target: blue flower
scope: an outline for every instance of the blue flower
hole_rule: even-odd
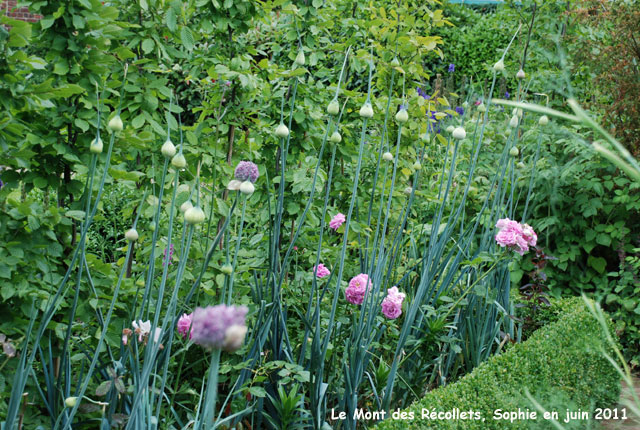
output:
[[[453,73],[455,70],[455,64],[451,63],[450,65],[449,63],[448,71],[449,73]]]
[[[510,95],[508,91],[506,91],[504,97],[506,98],[504,99],[509,99],[510,97]]]
[[[460,116],[464,115],[464,108],[460,106],[459,106],[455,108],[455,110]]]
[[[425,99],[428,100],[430,99],[430,97],[421,87],[417,87],[416,90],[418,94],[419,95]]]

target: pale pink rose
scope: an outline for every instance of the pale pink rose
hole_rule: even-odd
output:
[[[383,300],[381,305],[382,309],[382,313],[389,319],[396,319],[401,315],[402,311],[402,304],[406,295],[403,293],[399,292],[398,288],[395,286],[387,290],[388,294]]]
[[[358,305],[362,304],[364,300],[365,293],[369,290],[371,286],[371,282],[367,274],[360,274],[351,279],[348,286],[345,291],[345,296],[348,301],[353,304]]]
[[[321,279],[325,277],[330,275],[331,272],[321,263],[316,267],[315,265],[312,271],[316,274],[317,278]]]
[[[184,338],[186,338],[188,333],[191,340],[191,334],[190,330],[192,323],[192,318],[193,314],[188,314],[184,313],[179,319],[177,323],[177,329],[180,335]]]
[[[346,218],[344,214],[341,213],[337,213],[331,220],[329,224],[329,227],[335,230],[337,230],[346,220]]]

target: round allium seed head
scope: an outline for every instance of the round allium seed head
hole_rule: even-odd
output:
[[[374,114],[372,106],[370,102],[366,102],[363,105],[360,109],[359,113],[362,118],[372,118]]]
[[[73,396],[71,397],[67,397],[64,402],[66,407],[71,408],[73,408],[77,403],[77,401],[78,397]]]
[[[500,60],[493,65],[493,69],[497,72],[500,72],[505,70],[505,67],[503,59],[501,58]]]
[[[339,132],[338,131],[334,131],[330,137],[330,141],[333,143],[340,143],[342,139],[342,138]]]
[[[202,223],[205,219],[205,213],[200,207],[196,206],[188,209],[184,214],[184,218],[187,223],[193,225]]]
[[[97,137],[91,142],[90,147],[90,152],[96,154],[100,154],[103,150],[103,142],[100,137]]]
[[[509,122],[510,127],[514,128],[518,126],[519,120],[517,115],[513,115],[510,120],[510,124]]]
[[[249,195],[254,194],[252,193],[256,190],[252,182],[248,181],[243,181],[245,182],[242,182],[239,189],[242,194]]]
[[[454,139],[461,140],[465,139],[466,135],[466,132],[463,127],[456,127],[452,133],[452,136]]]
[[[469,105],[468,101],[464,101],[466,102],[463,102],[462,107],[466,109],[470,106]]]
[[[233,179],[228,183],[227,188],[228,190],[235,191],[239,190],[242,183],[242,182],[236,179]]]
[[[125,234],[125,238],[130,242],[134,242],[138,240],[139,236],[138,232],[134,228],[130,228],[132,229],[127,230]]]
[[[526,76],[526,74],[523,69],[521,69],[517,72],[516,77],[518,79],[524,79]]]
[[[394,57],[390,63],[391,66],[394,67],[399,67],[400,65],[400,63],[397,57]]]
[[[478,112],[483,113],[487,112],[486,111],[486,105],[485,107],[484,103],[480,103],[477,108]]]
[[[386,153],[383,153],[382,158],[386,161],[393,161],[394,158],[392,153],[388,152],[384,152]]]
[[[514,146],[511,149],[510,147],[509,154],[513,157],[517,157],[519,155],[519,151],[518,147]]]
[[[397,113],[395,117],[396,121],[399,123],[404,123],[408,121],[408,114],[407,110],[403,107]]]
[[[168,138],[164,143],[161,148],[161,152],[165,158],[172,158],[176,153],[176,148],[172,141]]]
[[[451,134],[451,132],[452,134],[455,128],[453,125],[449,125],[446,129],[447,132]]]
[[[414,189],[410,186],[406,186],[408,187],[405,187],[404,192],[407,195],[411,195],[411,194],[413,190]]]
[[[548,116],[544,115],[539,118],[539,125],[541,126],[545,126],[549,123],[549,119]]]
[[[281,122],[277,127],[275,131],[275,135],[280,138],[286,138],[289,134],[289,130],[285,124]]]
[[[526,165],[522,162],[518,162],[517,165],[518,168],[522,170],[526,168]]]
[[[249,181],[254,184],[259,175],[258,168],[256,164],[250,161],[240,161],[235,169],[234,176],[236,180],[243,181]]]
[[[422,166],[420,162],[419,161],[415,161],[412,167],[415,169],[413,170],[421,170]]]
[[[331,115],[336,115],[339,113],[339,109],[340,110],[338,101],[335,99],[333,99],[329,104],[327,108],[327,112]]]
[[[113,132],[118,132],[123,130],[123,122],[119,115],[115,115],[109,122],[108,125],[108,129]]]
[[[209,349],[223,349],[227,351],[233,351],[239,348],[242,344],[246,331],[246,325],[245,320],[248,308],[244,306],[228,306],[224,304],[215,306],[211,306],[204,308],[196,308],[193,314],[191,334],[193,342]]]
[[[184,214],[185,213],[190,209],[194,206],[193,205],[190,200],[186,200],[180,207],[180,212]]]
[[[516,114],[520,120],[523,116],[523,110],[521,108],[517,108],[519,109],[516,109]]]
[[[178,154],[174,155],[171,161],[172,166],[180,170],[182,170],[186,168],[186,160],[183,154],[181,153],[176,153]]]
[[[220,268],[221,272],[225,274],[225,275],[229,275],[233,272],[233,268],[231,264],[225,264]]]

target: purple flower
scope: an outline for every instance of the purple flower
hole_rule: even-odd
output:
[[[330,275],[330,271],[321,263],[316,266],[318,267],[314,266],[313,271],[319,279],[323,278]]]
[[[344,214],[340,213],[337,213],[332,219],[329,224],[329,227],[335,230],[337,230],[346,220],[346,218]]]
[[[464,115],[464,108],[460,106],[459,106],[455,108],[456,113],[461,116]]]
[[[248,180],[254,184],[259,175],[258,168],[256,164],[250,161],[240,161],[236,167],[234,174],[235,179],[243,182]]]
[[[417,87],[416,90],[419,96],[423,97],[424,99],[429,100],[430,98],[430,97],[421,87]]]
[[[450,65],[449,63],[448,71],[449,73],[453,73],[455,70],[455,64],[451,63]]]
[[[504,99],[509,99],[510,97],[510,93],[507,91],[506,90],[504,97],[506,98]]]
[[[189,314],[184,313],[179,319],[177,323],[177,329],[180,335],[185,339],[189,333],[189,339],[193,338],[191,332],[190,334],[190,330],[192,323],[193,313]]]
[[[401,314],[402,304],[406,294],[399,292],[398,288],[395,286],[387,290],[388,293],[381,305],[383,314],[390,319],[394,319],[398,318]]]
[[[174,247],[173,242],[168,249],[169,253],[168,258],[168,265],[171,265],[172,263],[172,257],[174,253]],[[164,253],[163,261],[163,265],[166,263],[167,259],[167,248],[165,248]]]
[[[350,280],[349,284],[345,291],[345,296],[347,301],[353,304],[357,305],[361,305],[364,300],[365,293],[371,288],[371,282],[367,274],[359,274]]]
[[[206,348],[215,349],[222,349],[226,351],[234,351],[240,348],[247,330],[245,319],[248,309],[246,306],[228,306],[224,304],[213,306],[209,306],[205,308],[197,307],[193,313],[191,329],[191,334],[193,342]]]
[[[1,190],[4,184],[2,180],[0,178],[0,190]]]

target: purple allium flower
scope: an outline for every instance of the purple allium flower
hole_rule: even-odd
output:
[[[184,313],[179,319],[177,323],[177,329],[180,335],[185,339],[189,333],[189,339],[193,338],[191,332],[190,334],[190,330],[192,323],[193,313],[189,314]]]
[[[345,296],[347,301],[353,304],[358,305],[362,304],[364,300],[365,293],[369,290],[372,284],[367,274],[359,274],[350,280],[349,284],[345,291]]]
[[[313,267],[313,271],[319,279],[323,278],[330,275],[330,271],[321,263],[316,266]]]
[[[344,223],[346,219],[344,214],[340,213],[337,213],[332,219],[329,224],[329,227],[335,230],[336,230]]]
[[[464,111],[465,112],[463,107],[459,106],[455,108],[456,113],[461,116],[464,115]]]
[[[449,73],[453,73],[455,70],[455,64],[451,63],[450,65],[449,63],[448,71]]]
[[[191,333],[193,342],[206,348],[217,349],[222,349],[226,351],[234,351],[241,346],[247,330],[245,320],[248,309],[246,306],[228,306],[224,304],[213,306],[209,306],[205,308],[197,307],[193,313]]]
[[[169,253],[168,254],[168,265],[171,265],[172,263],[172,257],[174,253],[174,247],[173,243],[171,243],[169,248],[168,249]],[[166,262],[167,260],[167,248],[165,248],[164,253],[163,262],[163,266]]]
[[[250,161],[240,161],[236,167],[234,174],[236,180],[243,181],[241,182],[248,181],[255,183],[259,175],[258,168],[256,164]]]
[[[388,293],[381,305],[383,314],[390,319],[394,319],[398,318],[401,314],[402,304],[406,294],[399,292],[398,288],[395,286],[387,290]]]

